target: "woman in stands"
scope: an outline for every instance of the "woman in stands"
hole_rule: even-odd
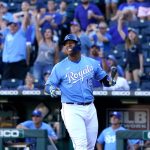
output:
[[[46,70],[52,70],[53,66],[57,63],[59,59],[58,60],[59,56],[58,45],[55,41],[54,43],[53,36],[54,38],[53,30],[49,28],[44,29],[44,31],[40,31],[38,23],[37,15],[35,13],[34,18],[35,16],[36,33],[36,37],[38,44],[39,49],[38,50],[38,54],[34,64],[33,70],[33,74],[36,80],[40,83],[42,83],[43,79],[43,74],[45,71]]]
[[[132,82],[133,80],[136,84],[138,89],[140,81],[140,77],[143,73],[143,56],[141,46],[138,37],[138,33],[135,29],[131,28],[128,29],[128,35],[126,35],[122,29],[121,23],[120,23],[118,27],[118,31],[123,39],[125,40],[126,57],[125,74],[127,80]],[[119,18],[121,22],[123,16]]]

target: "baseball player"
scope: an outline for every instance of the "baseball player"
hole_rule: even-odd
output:
[[[52,125],[46,124],[48,123],[43,122],[43,115],[41,111],[37,109],[33,111],[32,114],[32,120],[28,120],[23,122],[19,124],[18,124],[16,128],[19,129],[40,129],[38,130],[46,129],[48,133],[48,138],[53,145],[53,141],[56,141],[58,138],[55,132],[51,126]],[[36,148],[36,139],[34,138],[26,138],[26,143],[32,143],[32,147],[31,150],[35,150]]]
[[[49,94],[53,97],[58,96],[56,91],[58,87],[61,92],[61,100],[62,104],[61,115],[63,119],[65,125],[72,140],[74,149],[77,150],[94,150],[95,145],[98,131],[98,123],[96,111],[95,107],[93,103],[94,99],[93,92],[93,87],[92,82],[93,78],[98,80],[105,86],[110,86],[115,84],[115,82],[112,78],[108,76],[104,70],[100,67],[99,62],[91,58],[81,55],[81,44],[79,39],[76,35],[72,34],[67,34],[69,35],[65,36],[64,43],[65,48],[68,55],[64,60],[55,65],[46,83],[45,88],[45,92]]]
[[[120,130],[126,130],[125,128],[121,126],[121,113],[116,111],[115,111],[110,114],[110,120],[111,126],[106,128],[102,131],[98,137],[97,142],[97,150],[103,150],[103,143],[104,145],[104,150],[117,150],[116,145],[116,132]],[[127,147],[131,150],[135,149],[134,150],[138,149],[138,144],[139,140],[128,140],[129,147]]]

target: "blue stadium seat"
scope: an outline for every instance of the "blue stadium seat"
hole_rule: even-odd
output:
[[[13,3],[22,3],[24,1],[22,0],[12,0]]]
[[[4,89],[16,89],[18,86],[23,85],[23,81],[18,79],[8,79],[6,80],[2,80],[1,83],[1,88]]]
[[[148,90],[149,92],[150,88],[150,81],[144,81],[142,82],[140,88],[141,86],[141,90]]]
[[[149,63],[149,67],[148,65],[146,66],[145,64],[144,68],[144,72],[145,74],[149,74],[150,76],[150,61]]]
[[[142,35],[147,35],[150,36],[150,26],[141,30],[142,30],[141,32]],[[149,24],[150,25],[150,24]]]
[[[11,13],[16,12],[20,11],[21,8],[19,3],[15,3],[11,2],[12,3],[8,3],[9,12],[13,12]]]
[[[10,2],[10,0],[1,0],[1,1],[6,3]]]
[[[133,81],[129,83],[130,90],[137,90],[138,86],[139,85],[135,82]]]
[[[129,27],[139,29],[139,33],[141,33],[141,31],[145,28],[149,27],[150,23],[149,21],[142,21],[138,20],[136,21],[130,21],[128,24]]]

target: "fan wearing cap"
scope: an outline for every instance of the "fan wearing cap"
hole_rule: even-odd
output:
[[[126,58],[125,67],[125,75],[126,79],[130,82],[135,82],[137,84],[137,88],[139,88],[140,81],[140,77],[143,75],[144,69],[144,64],[143,55],[142,51],[141,44],[138,37],[138,31],[136,29],[132,28],[128,28],[128,33],[127,37],[125,33],[122,29],[121,24],[118,30],[121,36],[125,41]]]
[[[15,79],[24,80],[25,76],[26,76],[27,68],[26,62],[28,55],[27,57],[26,46],[26,31],[28,23],[28,13],[26,13],[23,20],[21,27],[20,24],[14,20],[9,21],[7,30],[9,31],[4,35],[4,42],[3,55],[2,55],[4,66],[4,70],[2,78],[5,80],[15,78]]]
[[[0,0],[0,13],[3,19],[5,18],[5,19],[9,21],[13,19],[13,17],[12,13],[11,13],[7,10],[9,10],[8,4],[4,2],[1,2]]]
[[[103,150],[103,144],[104,146],[104,150],[117,150],[116,147],[116,132],[120,130],[126,130],[125,128],[121,126],[121,119],[122,117],[120,112],[116,111],[115,111],[111,113],[110,114],[110,122],[111,126],[106,128],[102,131],[98,137],[97,142],[97,150]],[[137,142],[138,144],[138,140],[132,140],[128,141],[128,143],[131,147],[131,145],[135,147],[134,148],[137,148],[138,147]],[[133,149],[135,150],[137,149]]]
[[[39,129],[41,130],[46,129],[48,132],[48,136],[50,140],[53,139],[53,140],[57,140],[58,137],[57,136],[55,132],[52,127],[48,124],[44,122],[43,121],[43,116],[41,111],[37,109],[35,109],[32,113],[32,120],[28,120],[23,122],[19,124],[18,124],[16,128],[21,129],[36,129],[40,130]],[[31,143],[35,143],[36,145],[36,139],[31,138],[27,138],[26,141],[27,142]]]
[[[70,32],[73,34],[77,35],[79,38],[81,42],[81,53],[86,56],[89,56],[90,49],[91,45],[91,42],[88,36],[82,31],[81,30],[80,24],[76,21],[72,21],[70,24]]]

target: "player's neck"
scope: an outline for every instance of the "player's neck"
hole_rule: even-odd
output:
[[[38,122],[40,123],[36,123],[35,126],[36,128],[40,128],[42,124],[42,122]]]
[[[69,60],[74,61],[72,62],[76,62],[79,61],[81,59],[81,55],[82,54],[78,53],[74,55],[70,55],[68,56]]]
[[[120,127],[120,123],[116,124],[112,124],[112,126],[111,126],[113,130],[114,130]]]

